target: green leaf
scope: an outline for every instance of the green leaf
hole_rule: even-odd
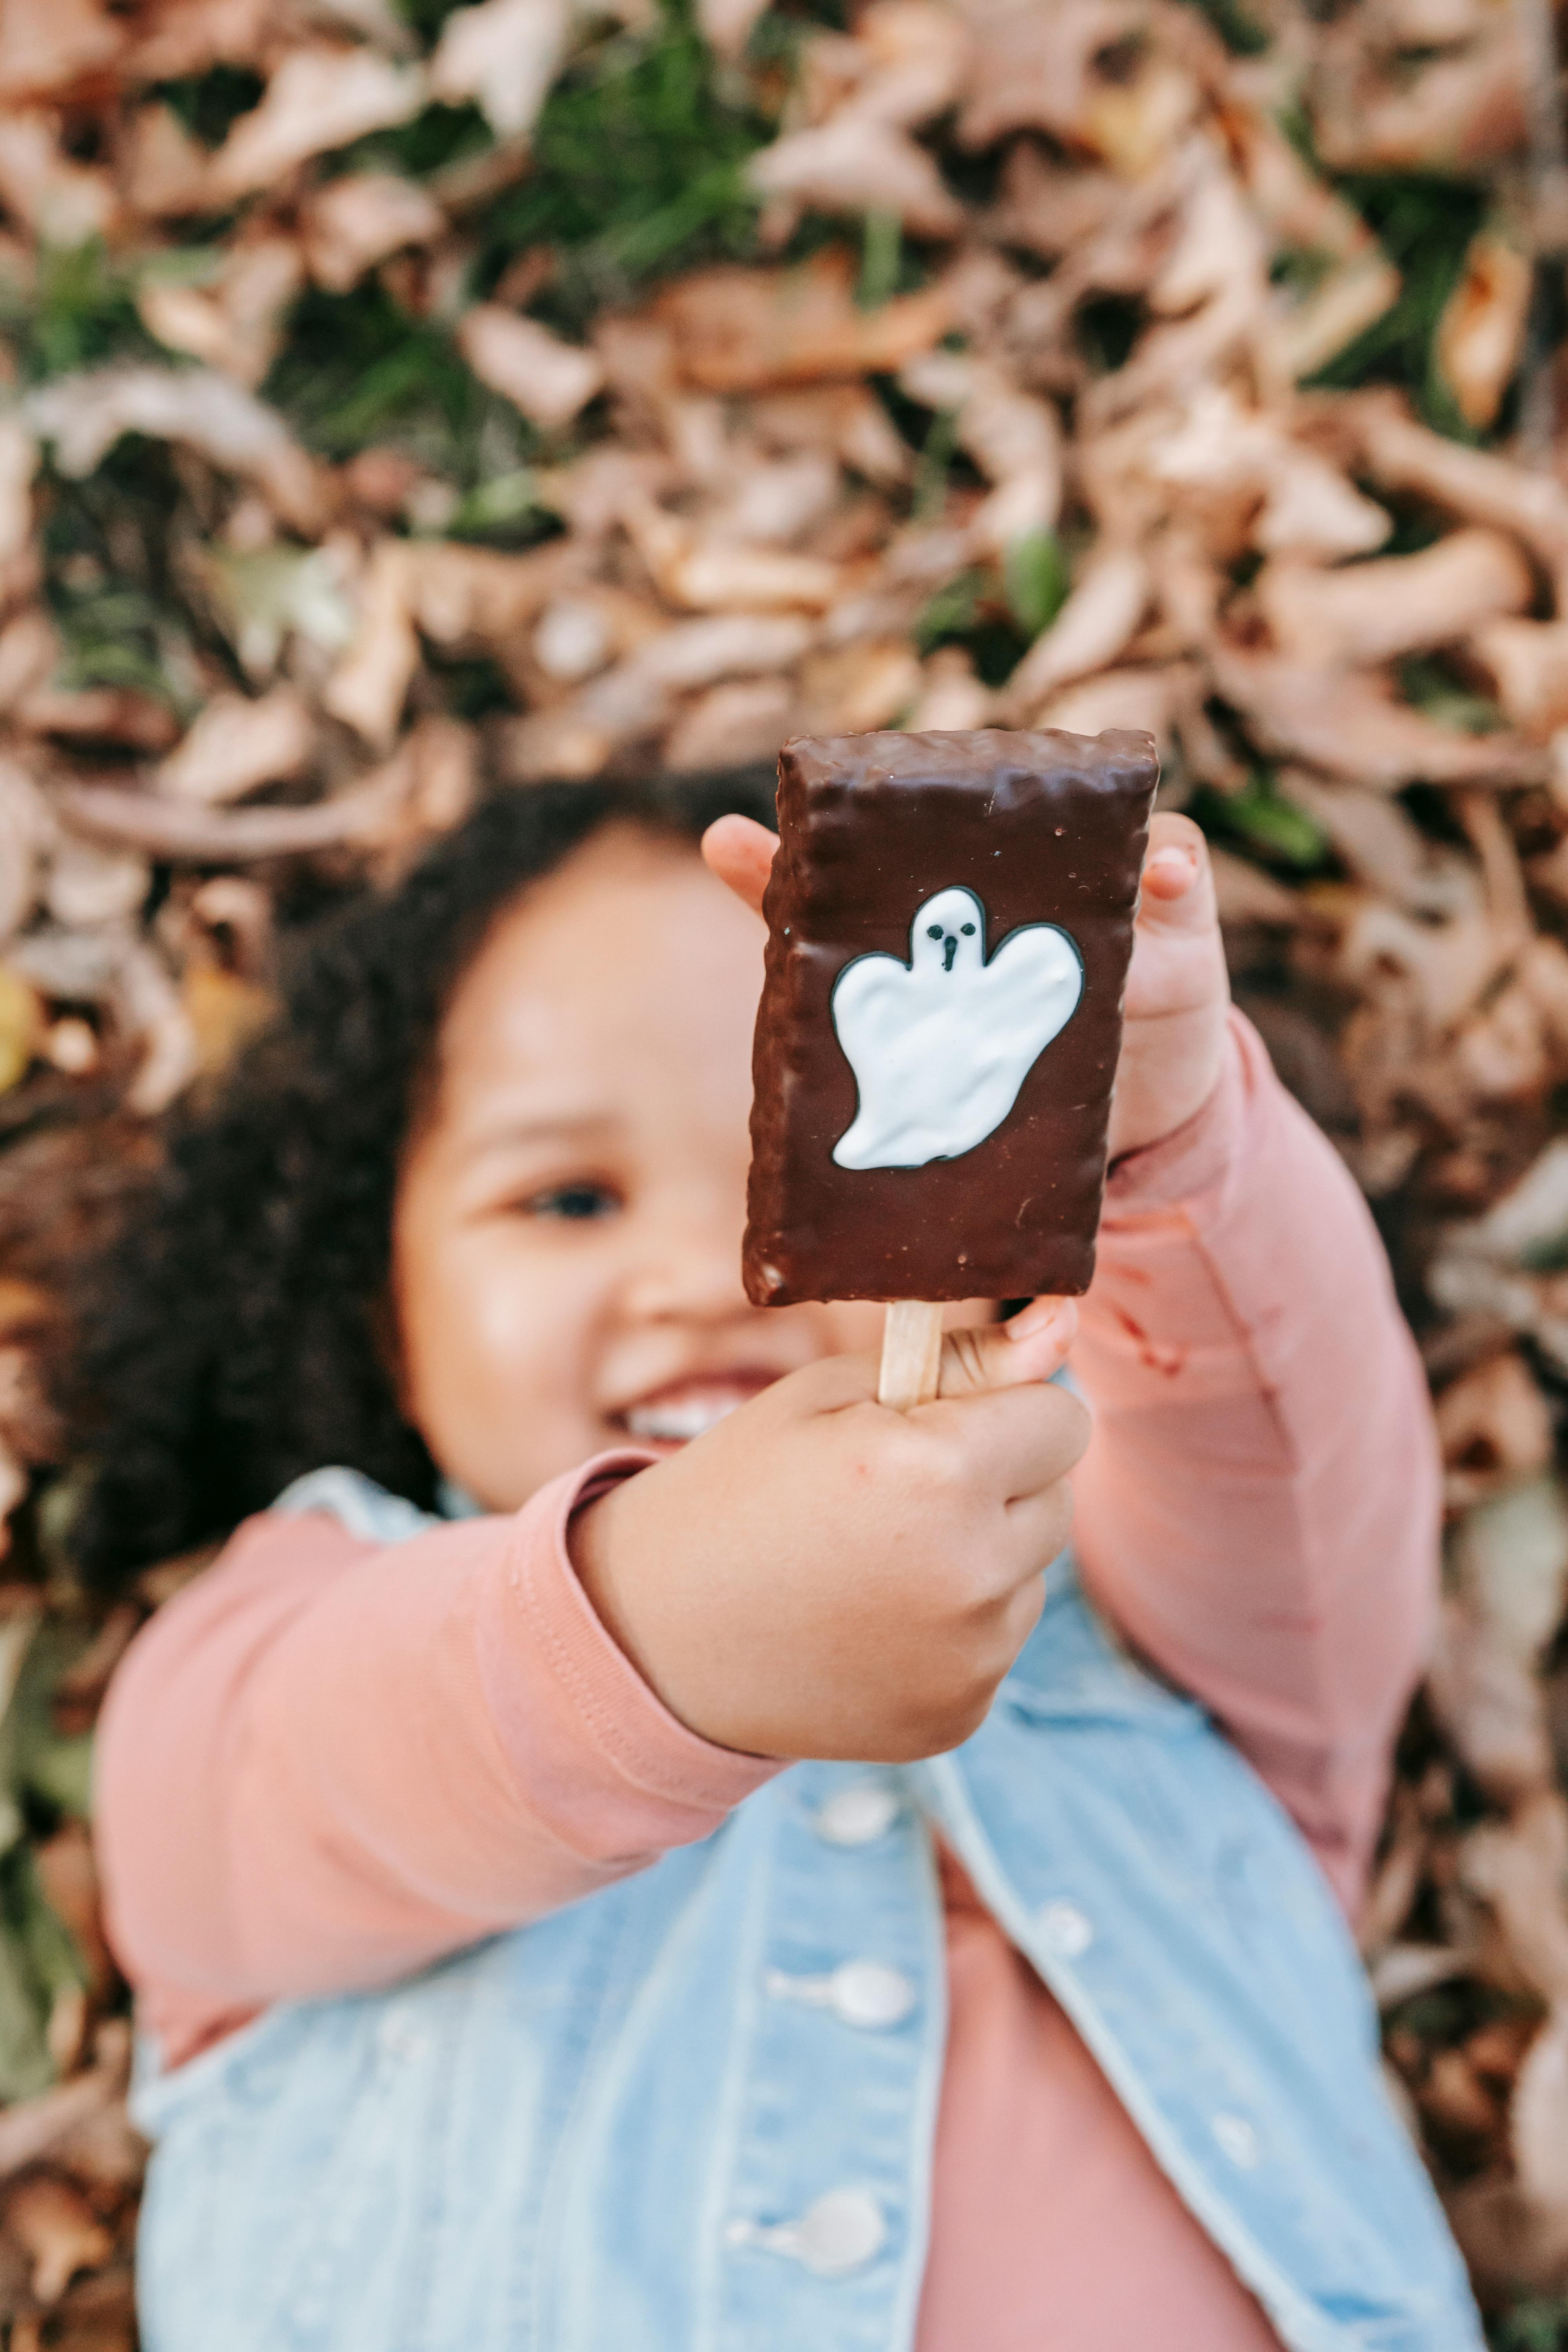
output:
[[[0,2102],[32,2096],[53,2083],[58,2072],[47,2043],[47,2023],[56,2000],[64,1992],[86,1989],[89,1975],[74,1939],[47,1902],[30,1849],[23,1843],[0,1861]]]
[[[1268,27],[1237,0],[1196,0],[1201,11],[1234,54],[1246,57],[1259,56],[1269,47],[1270,35]]]
[[[1018,625],[1031,641],[1041,634],[1056,617],[1068,595],[1070,579],[1066,554],[1055,532],[1043,529],[1026,533],[1011,543],[1005,558],[1004,575],[1008,608]]]
[[[29,2096],[47,2087],[56,2077],[46,2031],[53,2005],[60,1992],[86,1986],[87,1973],[75,1941],[47,1900],[24,1827],[26,1806],[39,1801],[85,1815],[87,1808],[87,1739],[62,1740],[54,1733],[50,1702],[60,1674],[89,1639],[85,1628],[26,1613],[0,1621],[0,1834],[6,1845],[0,1856],[0,2102]]]
[[[546,511],[540,499],[533,470],[522,467],[492,477],[478,484],[458,505],[447,524],[445,536],[462,537],[504,528]]]
[[[304,549],[288,542],[272,542],[255,549],[236,551],[220,544],[204,551],[203,572],[243,666],[256,676],[266,676],[274,668],[287,636],[295,632],[330,654],[339,652],[352,641],[355,625],[353,606],[342,591],[329,554],[319,549]]]
[[[1505,2315],[1495,2320],[1488,2335],[1493,2352],[1562,2352],[1568,2340],[1568,2299],[1555,2297],[1531,2298],[1519,2303]]]
[[[63,1672],[87,1645],[89,1636],[86,1626],[56,1618],[44,1622],[34,1638],[20,1674],[5,1727],[14,1739],[11,1766],[13,1789],[24,1801],[32,1800],[85,1819],[90,1811],[90,1738],[86,1736],[63,1736],[55,1729],[52,1710],[53,1693]]]
[[[84,1820],[90,1816],[93,1744],[89,1734],[69,1737],[57,1736],[39,1742],[32,1750],[27,1760],[26,1783],[28,1792],[66,1812]]]
[[[0,1917],[0,2100],[8,2102],[30,2096],[48,2087],[55,2078],[56,2069],[47,2042],[47,2005],[26,1947],[6,1921]]]
[[[1482,734],[1500,730],[1507,723],[1497,703],[1460,684],[1438,656],[1410,656],[1396,664],[1401,689],[1407,702],[1436,723],[1472,734]]]
[[[1321,867],[1330,855],[1330,844],[1324,832],[1304,810],[1278,793],[1270,774],[1258,770],[1240,791],[1231,794],[1205,791],[1194,803],[1194,813],[1207,831],[1233,835],[1246,846],[1299,870],[1309,871]]]
[[[41,1990],[46,2017],[60,1991],[86,1988],[87,1970],[74,1937],[48,1903],[31,1849],[23,1845],[8,1861],[10,1880],[5,1891],[7,1906],[18,1941],[35,1981]]]

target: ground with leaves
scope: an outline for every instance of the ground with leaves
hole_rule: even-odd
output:
[[[1395,2083],[1452,2212],[1501,2352],[1568,2347],[1568,1513],[1555,1467],[1568,1367],[1568,415],[1563,404],[1568,195],[1552,16],[1545,0],[0,0],[0,2308],[11,2347],[126,2347],[138,2148],[123,2120],[126,2007],[98,1929],[87,1822],[90,1722],[125,1641],[195,1563],[169,1562],[106,1617],[70,1576],[71,1467],[33,1376],[63,1260],[98,1232],[163,1108],[266,1016],[278,939],[342,892],[381,884],[485,792],[544,777],[765,758],[789,731],[1003,724],[1150,727],[1162,742],[1165,798],[1211,833],[1237,994],[1374,1202],[1433,1376],[1449,1470],[1450,1545],[1442,1645],[1409,1726],[1364,1933]]]

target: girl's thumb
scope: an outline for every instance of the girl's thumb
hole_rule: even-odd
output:
[[[1071,1297],[1043,1297],[1033,1301],[1008,1323],[952,1331],[944,1336],[942,1354],[939,1394],[943,1399],[965,1396],[984,1391],[1048,1381],[1065,1360],[1078,1328],[1078,1307]]]
[[[1139,933],[1192,934],[1211,929],[1215,918],[1213,874],[1206,842],[1199,828],[1189,819],[1175,812],[1160,812],[1152,819],[1138,918]]]

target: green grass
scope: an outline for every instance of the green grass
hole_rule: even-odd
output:
[[[31,288],[0,275],[0,335],[13,354],[21,380],[29,383],[117,360],[154,359],[166,363],[170,354],[149,335],[136,314],[132,276],[107,252],[100,239],[92,238],[74,247],[39,247]]]
[[[167,522],[183,497],[180,477],[168,446],[133,435],[123,436],[89,478],[70,480],[47,474],[41,541],[47,600],[63,645],[58,679],[64,687],[123,686],[151,696],[186,719],[202,698],[188,618],[172,567]]]
[[[331,457],[343,459],[367,445],[395,441],[435,471],[467,488],[488,474],[515,471],[531,456],[536,436],[516,410],[479,383],[463,361],[444,326],[413,316],[373,277],[343,295],[309,289],[293,307],[285,344],[263,387],[263,396],[279,406],[305,442]]]
[[[266,86],[262,76],[247,67],[218,62],[203,73],[155,85],[153,94],[170,106],[188,135],[210,150],[221,145],[237,118],[258,105]]]
[[[551,92],[536,127],[531,175],[495,202],[484,220],[480,283],[491,283],[516,252],[544,244],[555,250],[559,275],[545,305],[563,325],[581,325],[604,302],[626,299],[642,280],[707,259],[751,254],[757,205],[741,176],[746,158],[773,135],[773,124],[721,89],[710,53],[696,33],[686,7],[669,0],[655,36],[607,37],[579,58]]]
[[[332,171],[386,170],[418,178],[433,174],[479,154],[494,143],[491,131],[480,110],[470,102],[456,106],[438,103],[427,106],[407,122],[374,131],[338,152],[331,160]]]
[[[1412,175],[1347,175],[1336,186],[1373,229],[1402,277],[1402,292],[1394,305],[1308,381],[1314,386],[1342,388],[1372,382],[1389,382],[1408,387],[1427,422],[1452,437],[1473,443],[1480,437],[1467,426],[1434,362],[1434,341],[1440,315],[1461,274],[1466,250],[1486,215],[1487,200],[1481,189],[1448,179]]]
[[[556,276],[532,307],[559,331],[578,335],[605,303],[627,300],[647,279],[709,257],[750,253],[756,206],[740,177],[745,158],[773,132],[769,122],[719,93],[712,59],[679,0],[668,0],[654,31],[635,37],[616,30],[591,44],[552,89],[534,131],[529,173],[474,217],[479,247],[468,290],[485,297],[517,254],[536,245],[552,248]],[[535,536],[542,523],[526,478],[540,436],[470,373],[443,324],[413,315],[374,277],[342,296],[310,289],[293,307],[284,346],[263,389],[310,446],[340,458],[370,443],[395,441],[467,493],[460,528],[487,535]],[[490,135],[476,108],[430,107],[410,123],[363,140],[334,160],[342,168],[375,165],[423,175],[484,151]],[[447,11],[420,5],[406,12],[422,34],[433,38]]]

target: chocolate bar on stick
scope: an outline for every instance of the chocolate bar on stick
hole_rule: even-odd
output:
[[[742,1273],[754,1303],[869,1297],[893,1302],[884,1354],[884,1402],[911,1402],[934,1392],[942,1301],[1083,1292],[1091,1277],[1134,914],[1158,761],[1148,734],[978,731],[795,739],[780,753],[779,844],[764,903],[770,940],[753,1053],[752,1154]]]

